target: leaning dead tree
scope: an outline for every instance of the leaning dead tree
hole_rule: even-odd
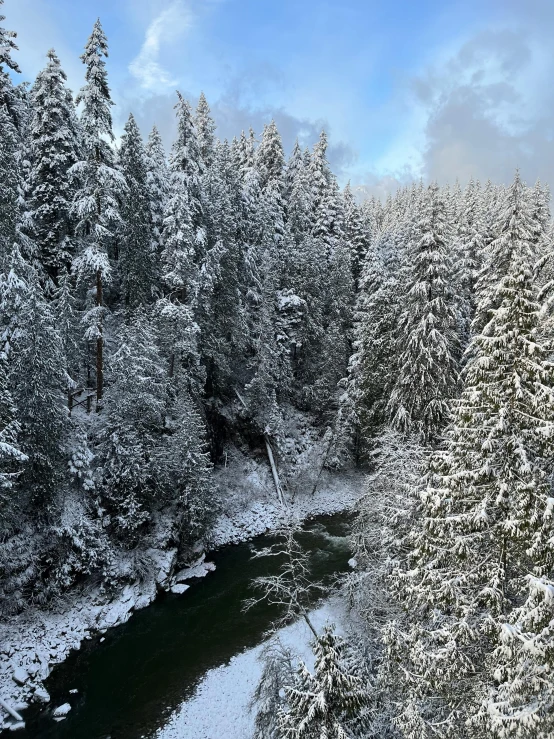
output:
[[[276,557],[283,559],[278,574],[254,578],[252,585],[261,595],[245,600],[244,611],[263,601],[280,607],[282,612],[273,624],[276,629],[300,617],[304,620],[317,640],[319,637],[308,615],[311,606],[317,594],[323,594],[326,589],[321,583],[312,582],[309,565],[309,556],[298,540],[300,529],[298,522],[291,519],[277,531],[280,541],[255,553],[253,558]]]

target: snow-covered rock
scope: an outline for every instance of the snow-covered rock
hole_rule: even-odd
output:
[[[180,583],[189,579],[205,577],[209,572],[215,571],[216,565],[212,562],[205,562],[205,552],[199,559],[190,566],[179,571],[171,580],[175,583]]]
[[[13,670],[12,677],[15,682],[19,685],[24,685],[29,678],[29,674],[27,670],[20,666],[18,666]]]
[[[33,695],[33,700],[36,702],[45,703],[49,703],[51,699],[50,695],[46,689],[42,687],[35,688]]]
[[[64,703],[56,708],[53,712],[53,716],[56,718],[65,717],[71,710],[71,705],[68,703]]]
[[[171,586],[170,590],[172,593],[180,595],[187,591],[187,590],[191,587],[187,585],[182,583],[178,583],[172,586]]]

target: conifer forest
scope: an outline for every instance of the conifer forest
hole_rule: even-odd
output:
[[[143,132],[132,113],[117,137],[113,124],[107,35],[98,19],[81,53],[82,88],[74,95],[55,50],[46,51],[42,71],[27,85],[18,66],[18,39],[5,14],[0,32],[0,729],[20,729],[29,737],[107,737],[108,733],[41,733],[31,711],[68,727],[80,709],[69,700],[56,708],[48,675],[84,639],[108,632],[158,596],[186,603],[201,576],[217,581],[208,553],[264,534],[271,539],[253,554],[261,564],[244,600],[244,620],[261,608],[273,608],[250,702],[251,730],[243,739],[553,739],[554,731],[554,252],[550,189],[538,181],[527,183],[516,169],[509,183],[412,181],[380,200],[340,184],[329,163],[326,131],[312,147],[285,151],[276,122],[221,140],[206,95],[190,101],[177,91],[173,101],[177,133],[167,154],[158,128]],[[345,514],[349,563],[333,580],[315,578],[304,538],[311,517]],[[233,737],[233,720],[216,733],[202,733],[192,720],[162,737]],[[297,621],[307,630],[308,654],[278,640]],[[331,599],[341,615],[318,621],[317,606]],[[154,733],[119,733],[113,727],[113,739]]]

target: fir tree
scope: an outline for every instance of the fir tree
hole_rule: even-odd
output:
[[[8,71],[20,73],[21,71],[17,63],[12,57],[12,52],[18,50],[15,40],[18,35],[14,32],[0,26],[0,108],[8,116],[16,131],[22,132],[24,115],[22,102],[17,90],[13,85]],[[0,24],[5,20],[5,15],[0,15]],[[0,7],[4,4],[4,0],[0,0]]]
[[[407,305],[400,319],[397,342],[399,346],[399,371],[388,405],[391,421],[396,428],[409,431],[419,430],[426,438],[435,436],[446,421],[449,401],[457,387],[458,350],[457,319],[451,281],[452,269],[447,242],[448,236],[445,206],[436,185],[430,185],[425,198],[413,252],[413,274],[406,299]]]
[[[23,470],[19,483],[25,495],[39,514],[52,514],[52,508],[58,488],[63,481],[68,429],[66,400],[63,391],[65,384],[65,362],[59,333],[54,325],[54,316],[45,300],[36,276],[29,272],[18,337],[15,342],[14,353],[11,363],[11,382],[20,425],[19,438],[21,450],[28,458]],[[24,383],[19,379],[25,377]]]
[[[157,128],[154,126],[150,134],[145,148],[147,167],[147,176],[153,232],[154,248],[157,254],[161,254],[162,244],[163,221],[170,190],[170,176],[162,140]]]
[[[148,189],[148,173],[146,156],[139,130],[131,113],[125,127],[119,157],[119,165],[127,185],[121,209],[121,215],[123,220],[121,244],[118,266],[124,303],[128,307],[135,307],[140,304],[146,304],[151,300],[157,282],[152,215],[150,208],[150,195]]]
[[[283,188],[283,179],[285,159],[281,139],[275,123],[273,120],[269,124],[265,126],[260,144],[256,150],[255,157],[255,165],[259,175],[260,186],[263,192],[268,185],[275,183],[281,191]]]
[[[364,711],[370,700],[363,679],[347,665],[346,643],[328,626],[321,636],[315,639],[312,646],[315,658],[314,673],[310,672],[304,663],[300,664],[293,685],[285,687],[287,708],[281,709],[280,716],[281,731],[283,735],[292,739],[311,737],[319,739],[343,739],[350,737],[363,736],[363,731],[367,721]]]
[[[16,228],[19,212],[20,178],[19,155],[19,144],[17,132],[14,125],[7,112],[4,108],[0,108],[0,125],[2,132],[0,140],[0,265],[5,269],[8,262],[16,235]]]
[[[73,225],[70,213],[73,189],[68,170],[80,159],[79,136],[72,98],[65,84],[67,78],[54,51],[50,50],[48,54],[48,65],[39,74],[31,93],[32,113],[29,134],[29,143],[32,164],[26,188],[31,226],[30,232],[37,249],[37,257],[51,279],[56,284],[60,270],[70,267],[74,249]]]
[[[203,92],[201,92],[198,103],[194,122],[197,133],[198,147],[203,170],[205,170],[210,167],[213,161],[214,153],[214,134],[216,126],[213,120],[209,106]]]
[[[108,141],[113,141],[111,110],[112,102],[108,85],[104,58],[108,55],[107,41],[98,19],[81,58],[86,67],[86,84],[79,93],[76,100],[77,104],[84,103],[81,119],[84,159],[76,163],[71,170],[78,182],[72,211],[76,219],[76,230],[81,239],[81,249],[73,264],[80,283],[93,283],[94,306],[90,309],[86,317],[86,338],[96,345],[96,387],[97,405],[102,401],[104,381],[104,322],[105,312],[103,292],[105,283],[110,279],[111,266],[108,254],[113,242],[115,231],[120,224],[119,199],[126,186],[123,176],[113,167],[113,156]]]
[[[155,330],[145,311],[138,309],[130,322],[122,327],[119,345],[111,361],[112,382],[106,392],[104,413],[99,432],[99,451],[103,475],[100,489],[104,506],[109,513],[113,531],[128,545],[136,542],[139,530],[149,520],[158,492],[157,453],[162,442],[166,404],[166,370],[162,366],[157,346]]]
[[[526,252],[525,258],[533,262],[539,257],[536,248],[536,235],[525,187],[518,173],[516,173],[514,180],[507,192],[495,217],[493,228],[495,238],[486,245],[485,259],[475,285],[477,302],[473,332],[478,333],[487,324],[491,311],[498,307],[494,300],[497,285],[505,276],[513,258],[515,249]]]
[[[287,162],[284,177],[284,187],[283,196],[287,202],[290,198],[293,187],[299,173],[304,167],[303,154],[297,138],[296,140],[289,158]]]
[[[355,282],[357,283],[361,275],[362,266],[364,261],[368,246],[368,238],[359,209],[355,202],[353,194],[349,182],[343,192],[344,204],[344,227],[346,240],[349,244],[351,252],[352,271]]]
[[[181,190],[188,201],[187,207],[192,226],[192,243],[194,250],[196,265],[201,263],[205,253],[207,242],[201,174],[201,168],[202,164],[196,129],[189,102],[178,92],[178,101],[174,108],[177,112],[178,124],[177,138],[173,145],[170,160],[172,175],[173,188]]]

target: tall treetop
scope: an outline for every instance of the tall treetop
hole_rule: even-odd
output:
[[[87,134],[97,137],[103,134],[113,141],[112,122],[110,107],[114,104],[111,98],[104,58],[108,56],[107,39],[98,18],[94,25],[92,33],[88,40],[81,58],[86,67],[86,84],[79,92],[76,99],[77,104],[83,102],[84,106],[82,117],[83,126]]]

